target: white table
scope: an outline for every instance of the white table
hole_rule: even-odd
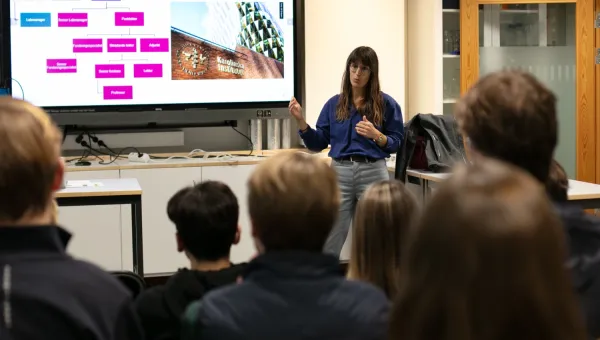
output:
[[[573,180],[569,180],[568,200],[584,209],[600,209],[600,185],[591,183]],[[427,200],[431,193],[431,184],[441,182],[451,175],[448,173],[435,173],[421,170],[407,169],[407,176],[411,182],[418,181],[422,189],[423,195],[423,201]]]
[[[143,269],[142,208],[142,190],[137,180],[133,178],[124,178],[120,179],[111,179],[91,180],[85,181],[92,184],[91,186],[79,187],[69,187],[69,182],[66,183],[67,187],[59,191],[54,195],[59,206],[85,206],[108,205],[122,205],[126,204],[131,206],[132,212],[133,271],[143,277],[144,273]]]

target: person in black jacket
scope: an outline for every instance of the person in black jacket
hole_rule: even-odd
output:
[[[302,152],[287,152],[275,156],[261,163],[252,175],[248,183],[249,192],[248,201],[254,237],[260,255],[250,262],[241,283],[210,292],[202,301],[191,303],[183,319],[182,339],[196,340],[273,339],[318,339],[373,340],[386,338],[389,303],[384,292],[368,283],[345,280],[336,256],[322,253],[323,246],[336,219],[340,202],[340,195],[335,172],[321,159]]]
[[[547,184],[550,177],[551,167],[558,138],[558,127],[556,107],[556,96],[532,75],[521,71],[502,71],[484,76],[460,99],[455,108],[455,115],[460,128],[467,138],[466,142],[471,160],[476,162],[479,157],[491,157],[513,164],[527,171],[543,184]],[[566,264],[571,270],[574,286],[579,295],[590,335],[595,338],[600,337],[600,250],[600,220],[593,216],[586,215],[583,211],[566,201],[564,193],[559,197],[550,192],[567,235],[569,257]]]
[[[25,102],[4,96],[0,101],[0,318],[0,339],[31,340],[53,339],[68,340],[135,340],[143,338],[137,317],[133,309],[130,293],[117,279],[91,264],[73,259],[65,251],[71,234],[56,225],[54,193],[61,188],[64,172],[64,163],[60,157],[61,133],[43,110]]]
[[[167,214],[176,227],[178,251],[184,252],[190,261],[190,269],[182,269],[170,278],[166,285],[152,288],[141,294],[136,301],[136,307],[148,340],[174,340],[180,338],[180,319],[188,304],[202,298],[209,290],[234,283],[241,276],[244,264],[232,265],[229,258],[232,245],[239,243],[240,231],[238,226],[239,208],[237,198],[226,184],[215,181],[206,181],[191,187],[183,188],[171,198],[167,206]]]

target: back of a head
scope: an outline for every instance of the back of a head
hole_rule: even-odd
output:
[[[460,99],[455,108],[455,115],[462,131],[468,138],[475,151],[487,156],[511,163],[529,172],[541,182],[545,183],[550,165],[557,142],[556,96],[532,75],[524,72],[516,71],[501,71],[484,76]]]
[[[555,160],[553,160],[550,169],[549,173],[548,178],[545,184],[547,193],[552,200],[556,202],[566,202],[568,199],[568,193],[569,183],[567,174],[563,167]]]
[[[227,257],[230,253],[230,249],[235,239],[238,228],[239,208],[236,196],[226,184],[215,181],[206,181],[191,187],[183,188],[169,200],[167,207],[167,213],[170,219],[176,226],[179,237],[187,252],[197,260],[213,261]]]
[[[391,319],[391,333],[394,339],[414,340],[421,339],[541,340],[584,339],[585,330],[563,262],[565,258],[565,242],[559,221],[540,183],[527,174],[511,166],[491,160],[483,160],[474,166],[458,169],[451,179],[442,185],[424,211],[422,220],[418,223],[410,237],[403,263],[404,269],[399,297],[395,302]]]
[[[353,221],[352,244],[352,253],[349,266],[349,278],[370,282],[379,287],[392,299],[396,296],[400,279],[400,254],[407,234],[418,212],[418,207],[414,197],[401,182],[393,180],[378,182],[372,185],[366,190],[357,204],[356,213]]]
[[[283,152],[266,160],[259,165],[251,176],[248,182],[249,193],[248,198],[249,212],[252,222],[254,235],[258,240],[264,251],[274,251],[297,250],[321,252],[327,237],[337,218],[340,201],[339,191],[336,174],[323,159],[301,152]]]
[[[43,212],[50,206],[57,169],[60,165],[61,134],[48,115],[41,109],[29,103],[9,97],[0,97],[0,223],[6,223],[10,224],[18,221],[26,215],[31,215]]]

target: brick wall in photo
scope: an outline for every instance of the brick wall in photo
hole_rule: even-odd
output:
[[[179,80],[214,79],[264,79],[283,78],[284,72],[284,67],[283,63],[241,46],[237,47],[236,52],[207,43],[203,41],[176,31],[171,31],[172,79]],[[179,62],[178,51],[185,50],[188,54],[193,46],[207,58],[205,65],[199,65],[196,70],[193,69],[189,60],[183,60],[183,69]],[[230,60],[244,65],[243,74],[235,74],[219,70],[218,57],[226,60]],[[206,72],[201,75],[188,74],[185,70],[194,71],[204,70],[207,66]]]

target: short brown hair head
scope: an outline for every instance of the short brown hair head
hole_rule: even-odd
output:
[[[561,224],[541,184],[528,174],[514,167],[491,160],[484,160],[474,165],[458,169],[453,176],[438,189],[410,236],[403,262],[404,273],[398,298],[394,303],[391,319],[391,338],[407,340],[433,339],[444,340],[464,339],[511,340],[545,339],[550,340],[582,340],[586,338],[584,325],[564,262],[566,255],[566,246]]]
[[[418,213],[418,207],[414,197],[401,182],[394,180],[388,180],[372,184],[363,194],[357,205],[356,212],[353,222],[352,237],[352,252],[349,264],[349,278],[368,282],[382,289],[390,299],[394,298],[398,290],[398,285],[401,280],[400,269],[401,250],[409,230]]]
[[[568,193],[569,183],[567,174],[563,167],[556,160],[552,160],[548,178],[546,182],[546,190],[551,199],[557,202],[564,202],[568,200]]]
[[[41,109],[27,102],[7,97],[0,97],[0,221],[9,223],[18,221],[27,214],[35,214],[44,212],[51,204],[56,171],[60,161],[61,133],[46,113]]]
[[[323,159],[306,153],[298,152],[283,152],[260,163],[248,181],[249,192],[248,197],[249,213],[252,221],[254,234],[259,240],[265,251],[284,250],[291,250],[322,251],[325,241],[335,222],[339,212],[340,199],[336,173]]]
[[[515,165],[526,170],[544,184],[557,142],[557,125],[556,98],[554,94],[531,74],[519,71],[501,71],[484,76],[460,99],[455,108],[455,115],[460,127],[475,150],[489,157],[496,158]]]

